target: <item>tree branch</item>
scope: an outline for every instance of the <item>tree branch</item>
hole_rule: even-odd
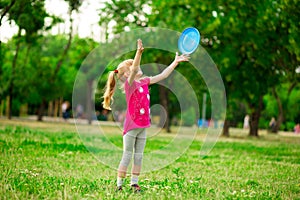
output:
[[[3,11],[3,13],[1,13],[0,22],[0,27],[2,25],[2,21],[4,17],[9,11],[15,3],[16,1],[17,0],[12,0],[10,4],[8,6],[7,5]]]

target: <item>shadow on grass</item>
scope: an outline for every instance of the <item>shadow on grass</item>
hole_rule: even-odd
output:
[[[32,145],[33,146],[37,148],[44,148],[49,150],[58,151],[63,151],[61,150],[70,151],[74,151],[84,152],[84,153],[88,152],[85,145],[81,144],[77,144],[61,143],[46,143],[38,141],[29,140],[25,139],[20,145],[19,147],[21,148]]]

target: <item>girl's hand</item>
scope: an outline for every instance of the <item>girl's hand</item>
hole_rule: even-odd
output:
[[[139,52],[143,52],[144,48],[142,42],[141,38],[140,40],[139,38],[137,41],[137,49]]]
[[[178,53],[179,52],[176,52],[176,56],[175,57],[174,62],[178,63],[183,62],[189,61],[190,56],[188,55],[183,54],[179,56]]]

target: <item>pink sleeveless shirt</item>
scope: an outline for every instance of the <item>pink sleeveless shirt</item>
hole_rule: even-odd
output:
[[[124,87],[126,98],[127,106],[126,117],[124,123],[124,128],[123,135],[124,135],[130,130],[138,128],[145,128],[150,127],[150,99],[149,90],[150,78],[146,77],[138,81],[134,81],[130,86],[127,79],[124,86]]]

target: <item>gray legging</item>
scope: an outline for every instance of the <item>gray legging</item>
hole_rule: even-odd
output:
[[[145,145],[146,141],[146,132],[145,128],[141,128],[137,129],[134,129],[127,132],[123,137],[123,154],[122,159],[120,163],[120,166],[128,167],[129,164],[131,160],[133,154],[134,152],[134,165],[139,166],[143,165],[142,164],[142,159]]]

